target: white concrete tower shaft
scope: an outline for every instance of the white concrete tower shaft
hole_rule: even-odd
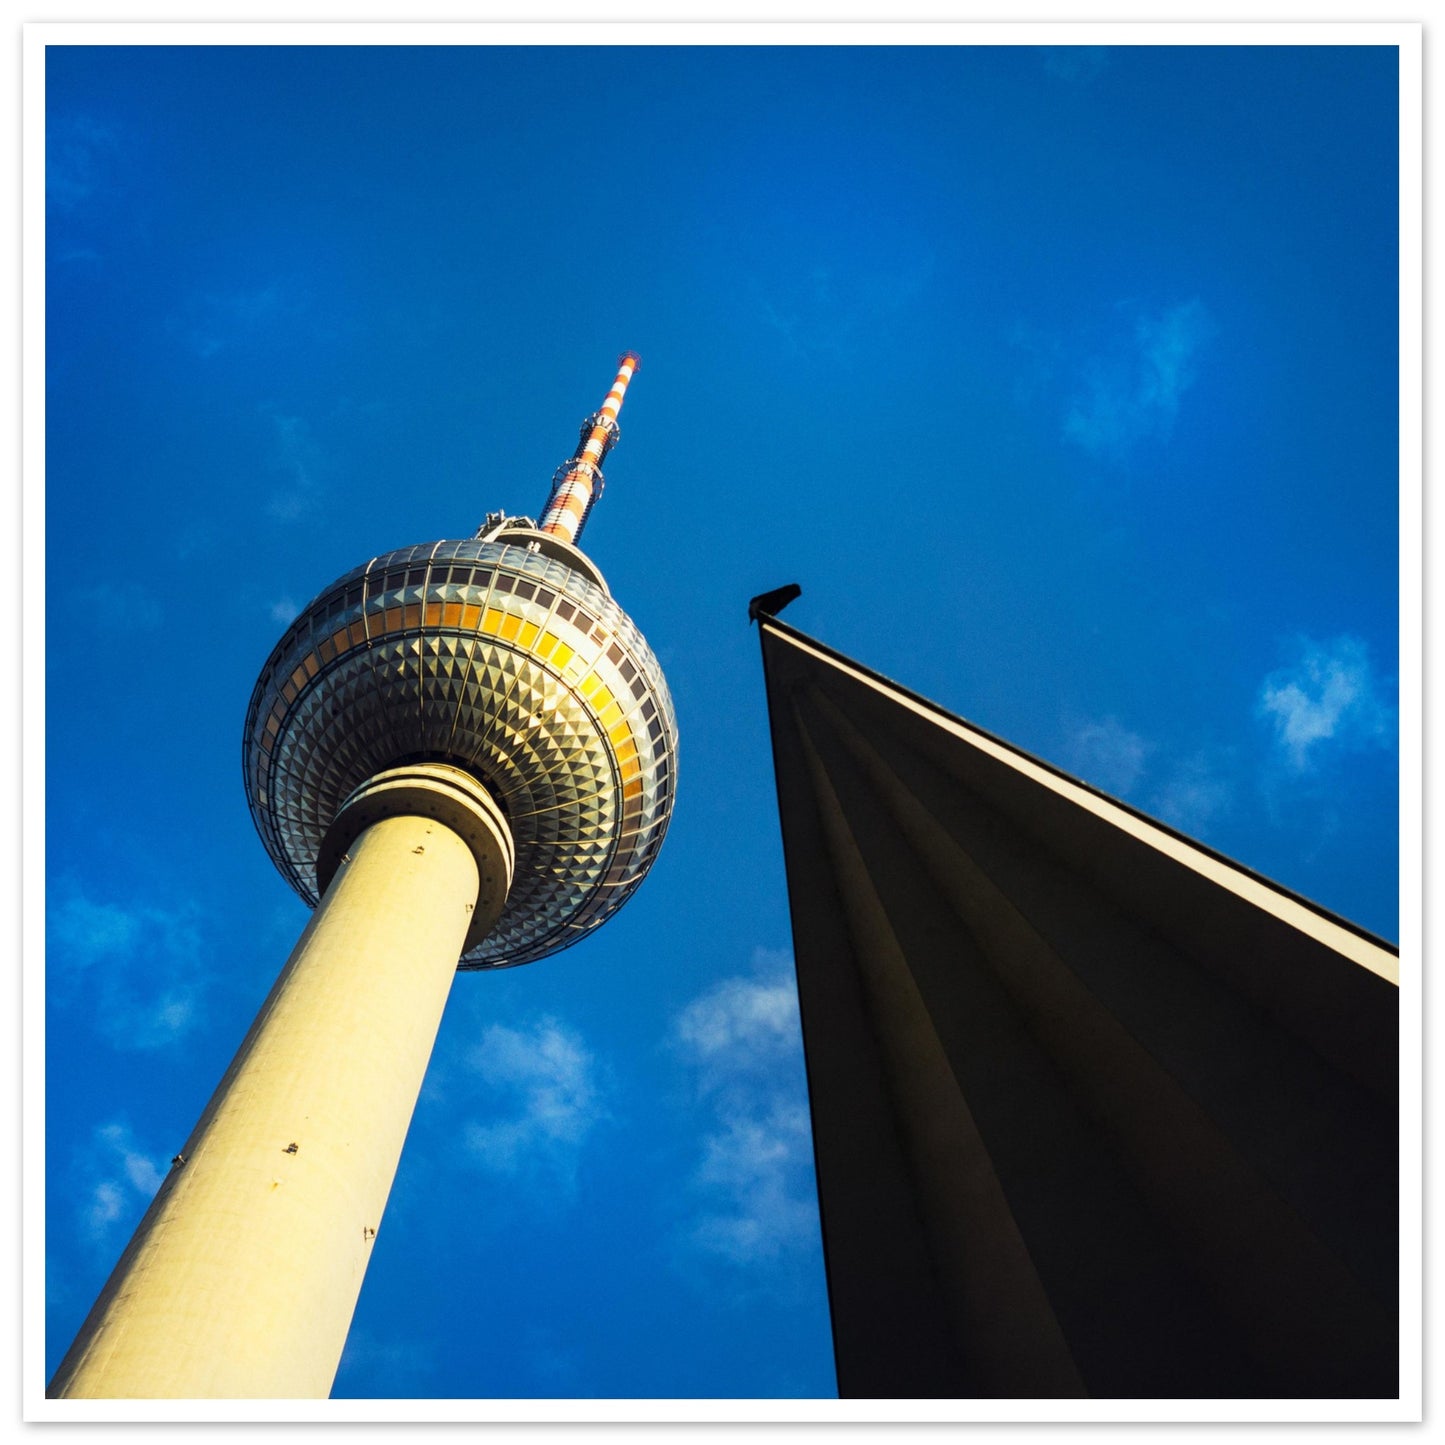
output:
[[[51,1397],[150,1398],[326,1397],[330,1390],[460,953],[496,921],[512,879],[513,845],[503,814],[477,782],[454,767],[429,765],[392,769],[357,790],[336,817],[319,865],[324,896],[223,1079],[50,1384]]]

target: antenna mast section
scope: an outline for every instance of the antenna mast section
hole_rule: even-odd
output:
[[[575,545],[593,505],[603,492],[604,480],[600,464],[620,436],[617,420],[629,382],[640,364],[640,358],[633,352],[627,352],[620,358],[617,376],[600,409],[583,421],[578,446],[572,457],[558,468],[553,477],[551,493],[539,529]]]

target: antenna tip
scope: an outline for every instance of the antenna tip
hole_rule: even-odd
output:
[[[640,368],[641,360],[640,355],[634,351],[628,350],[619,356],[618,366],[630,364],[634,371]]]

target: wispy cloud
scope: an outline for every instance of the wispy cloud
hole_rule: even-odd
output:
[[[114,127],[88,115],[73,115],[53,120],[47,127],[45,167],[46,204],[63,212],[76,212],[108,187],[121,146],[119,135]]]
[[[522,1332],[516,1363],[547,1394],[559,1397],[575,1395],[583,1378],[584,1356],[575,1346],[575,1336],[569,1336],[568,1331],[555,1329],[533,1322]]]
[[[57,899],[48,916],[48,948],[55,1001],[62,1006],[84,1006],[92,1015],[97,1030],[118,1048],[150,1049],[170,1044],[185,1036],[199,1020],[202,945],[198,910],[191,906],[170,909],[147,903],[95,901],[71,880],[57,884]]]
[[[212,521],[194,516],[189,518],[177,518],[178,526],[172,545],[176,557],[181,560],[212,556],[216,551],[220,533]]]
[[[136,584],[100,581],[86,586],[79,593],[86,615],[95,626],[103,630],[128,633],[158,628],[163,620],[162,608],[158,597]]]
[[[279,599],[269,604],[268,613],[271,620],[282,626],[288,625],[298,614],[299,610],[298,605],[288,596]]]
[[[83,1237],[95,1245],[107,1243],[118,1225],[132,1225],[160,1186],[166,1172],[163,1160],[140,1149],[128,1125],[118,1121],[99,1126],[75,1162],[76,1174],[84,1181],[80,1188],[80,1224]]]
[[[1086,361],[1077,391],[1066,410],[1063,435],[1093,455],[1120,460],[1147,437],[1166,441],[1172,430],[1183,395],[1195,380],[1197,354],[1217,329],[1204,304],[1196,298],[1172,306],[1159,314],[1138,316],[1128,334]]]
[[[810,1134],[795,986],[789,955],[761,949],[755,955],[752,975],[725,979],[688,1005],[675,1020],[674,1044],[692,1068],[699,1097],[711,1108],[713,1124],[704,1137],[694,1181],[703,1206],[690,1227],[689,1240],[708,1254],[739,1266],[760,1266],[816,1245],[817,1224]]]
[[[273,282],[253,287],[199,293],[187,298],[182,314],[171,319],[172,332],[179,331],[185,343],[199,357],[207,359],[276,325],[294,309],[294,303],[278,283]]]
[[[1218,768],[1204,752],[1198,752],[1180,761],[1148,799],[1147,808],[1152,814],[1188,834],[1202,836],[1234,806],[1235,786]]]
[[[1023,363],[1016,371],[1012,384],[1013,400],[1021,407],[1027,407],[1057,384],[1056,377],[1066,360],[1065,348],[1061,338],[1019,318],[1014,322],[1008,334],[1009,345],[1022,355]]]
[[[1075,725],[1062,750],[1066,767],[1083,780],[1129,802],[1186,833],[1201,837],[1234,806],[1236,788],[1230,776],[1231,752],[1209,747],[1182,756],[1175,747],[1149,740],[1125,727],[1117,718],[1110,716]]]
[[[303,519],[315,509],[320,497],[321,489],[317,473],[320,460],[320,450],[313,439],[310,427],[304,419],[273,411],[269,413],[273,428],[273,451],[272,470],[281,474],[284,484],[268,499],[267,512],[275,520],[289,522]]]
[[[597,1063],[578,1032],[548,1016],[519,1029],[491,1025],[467,1056],[466,1065],[488,1085],[493,1112],[490,1118],[470,1122],[462,1128],[462,1141],[472,1161],[495,1173],[543,1175],[570,1188],[575,1182],[578,1158],[587,1136],[608,1115]]]
[[[1334,749],[1392,745],[1394,738],[1394,712],[1382,695],[1383,685],[1374,673],[1364,641],[1346,634],[1324,644],[1302,638],[1296,645],[1294,662],[1270,674],[1262,684],[1258,700],[1258,714],[1273,726],[1277,750],[1291,771],[1302,774],[1316,768],[1322,755]]]
[[[1109,64],[1109,48],[1102,46],[1043,46],[1043,68],[1046,74],[1063,81],[1078,84],[1085,84],[1095,79]]]
[[[398,1322],[395,1333],[383,1339],[364,1328],[354,1327],[348,1332],[337,1374],[337,1385],[356,1384],[381,1376],[394,1380],[403,1380],[418,1387],[433,1375],[436,1362],[431,1348],[406,1331],[404,1323]]]
[[[755,281],[755,301],[760,322],[780,337],[790,354],[801,360],[856,360],[887,325],[923,297],[931,280],[934,266],[932,253],[919,252],[908,258],[905,251],[903,261],[859,264],[840,255],[815,257],[811,264],[790,274],[775,274],[766,284]]]
[[[1085,722],[1075,728],[1065,747],[1068,766],[1077,776],[1103,790],[1119,796],[1128,796],[1144,772],[1149,745],[1141,736],[1127,729],[1111,715],[1101,720]]]

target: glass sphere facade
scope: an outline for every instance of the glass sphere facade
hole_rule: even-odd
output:
[[[566,947],[606,920],[632,893],[658,853],[670,816],[676,779],[677,735],[671,699],[659,665],[641,634],[604,588],[578,568],[504,535],[493,540],[447,540],[393,551],[355,569],[324,590],[291,624],[263,668],[247,711],[242,767],[252,817],[276,866],[309,905],[319,902],[315,865],[323,836],[346,796],[377,772],[407,762],[442,761],[464,768],[482,781],[505,813],[517,852],[514,879],[503,913],[485,940],[462,956],[464,970],[528,963]]]

